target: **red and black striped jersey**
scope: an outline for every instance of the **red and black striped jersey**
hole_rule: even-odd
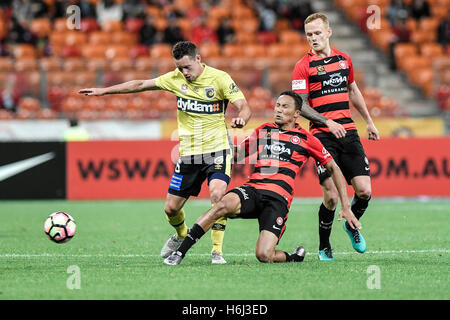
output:
[[[347,130],[357,129],[351,117],[349,101],[348,85],[354,82],[353,66],[350,57],[345,53],[332,49],[330,56],[324,58],[314,54],[311,49],[296,65],[292,74],[292,91],[301,94],[307,93],[309,105],[324,116],[342,125]],[[310,122],[310,131],[314,134],[321,132],[329,132],[328,127]]]
[[[241,148],[245,148],[245,154],[254,160],[255,166],[250,178],[246,184],[278,198],[283,198],[289,208],[294,194],[294,180],[307,160],[311,156],[322,165],[327,163],[332,160],[332,157],[319,140],[310,133],[302,128],[297,123],[295,128],[290,130],[280,130],[276,124],[272,123],[266,123],[256,128],[254,132],[241,143]]]

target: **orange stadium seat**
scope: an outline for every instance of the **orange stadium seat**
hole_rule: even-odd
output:
[[[242,21],[254,19],[255,17],[255,12],[250,8],[246,6],[242,5],[240,5],[233,7],[233,9],[231,11],[231,15],[233,19],[237,19]]]
[[[248,44],[243,47],[244,54],[246,57],[255,58],[262,58],[266,56],[266,46],[265,46],[261,44]]]
[[[415,68],[413,72],[408,73],[408,77],[411,82],[420,87],[423,89],[426,96],[431,97],[433,89],[433,78],[434,74],[432,69],[428,67],[423,67],[425,68]]]
[[[129,53],[130,58],[135,59],[139,57],[143,57],[151,55],[149,53],[149,52],[148,48],[144,45],[135,45],[131,47]]]
[[[144,71],[149,73],[152,72],[153,68],[156,66],[157,62],[155,59],[148,57],[138,57],[135,61],[135,70],[140,71]]]
[[[45,108],[47,109],[42,109],[38,110],[35,116],[36,119],[43,120],[49,120],[58,119],[58,113],[55,111],[51,109]]]
[[[243,31],[239,32],[239,31],[235,33],[235,35],[236,43],[243,44],[252,44],[257,42],[257,34],[253,32],[247,32]]]
[[[385,30],[382,29],[378,30],[373,30],[368,33],[369,37],[374,45],[381,49],[384,53],[388,54],[389,52],[389,46],[391,42],[392,32],[389,30]]]
[[[86,44],[87,40],[87,38],[86,34],[76,31],[69,31],[64,34],[65,36],[65,45],[72,46],[76,46],[78,47],[83,45]]]
[[[84,70],[86,67],[86,63],[85,65],[84,59],[80,58],[68,58],[64,60],[63,70],[69,72],[75,72]]]
[[[33,46],[29,44],[18,44],[14,46],[13,51],[13,56],[15,59],[30,58],[36,58],[36,54],[34,46]]]
[[[426,31],[432,33],[436,33],[437,31],[438,25],[439,27],[440,22],[439,18],[433,17],[424,17],[420,19],[419,24],[419,29],[422,31]]]
[[[0,57],[0,71],[3,72],[10,72],[14,71],[14,64],[11,60],[10,58],[6,57]]]
[[[94,31],[89,35],[89,39],[88,42],[93,45],[106,45],[111,44],[112,40],[112,34],[108,32],[102,31]]]
[[[118,44],[130,46],[135,45],[138,43],[138,38],[136,34],[130,33],[126,31],[120,31],[112,34],[112,41],[114,44]]]
[[[64,46],[66,42],[66,35],[67,31],[54,31],[50,33],[49,37],[50,41],[50,44],[53,48],[53,46],[60,47]]]
[[[408,18],[406,21],[406,28],[412,32],[412,33],[416,31],[418,28],[418,21],[414,18]]]
[[[236,58],[234,59],[242,58],[244,55],[244,50],[243,50],[245,46],[243,46],[236,44],[231,43],[227,43],[223,45],[222,50],[222,55],[225,57]]]
[[[206,44],[202,44],[199,49],[199,52],[202,58],[206,59],[211,58],[216,58],[220,57],[221,53],[221,51],[220,46],[216,43],[204,43]]]
[[[129,46],[125,45],[111,45],[106,48],[105,55],[108,59],[125,58],[129,58]]]
[[[134,65],[132,60],[127,57],[125,58],[114,58],[110,63],[110,69],[113,71],[130,71],[134,69]]]
[[[88,44],[90,45],[86,45],[82,46],[81,51],[82,56],[87,59],[104,59],[105,57],[105,53],[107,46],[98,44],[99,45],[94,45]]]
[[[416,56],[418,54],[416,45],[411,43],[399,43],[395,45],[394,50],[394,56],[396,61],[398,62],[405,57]]]
[[[9,111],[4,109],[0,109],[0,120],[10,120],[14,119],[14,115],[13,113]]]
[[[82,18],[81,21],[80,26],[81,30],[80,31],[84,33],[89,33],[100,29],[95,18]]]
[[[150,56],[153,58],[159,59],[160,58],[172,58],[172,48],[169,44],[165,44],[161,43],[162,44],[155,44],[150,47]]]
[[[164,17],[157,17],[154,22],[155,28],[159,31],[164,31],[164,29],[166,29],[168,25],[168,22],[166,18]]]
[[[437,38],[437,34],[436,32],[424,31],[419,28],[419,29],[412,33],[411,38],[411,42],[417,44],[419,44],[431,42],[435,42]]]
[[[160,17],[162,14],[161,9],[155,6],[149,5],[146,8],[146,14],[151,16],[155,19]]]
[[[213,6],[208,12],[208,19],[213,20],[220,21],[230,16],[231,12],[230,8],[225,6]]]
[[[41,70],[48,71],[60,71],[62,70],[62,66],[61,61],[59,58],[55,57],[49,57],[45,58],[41,58],[39,62],[40,68]]]
[[[32,58],[24,58],[16,60],[15,65],[15,70],[18,72],[25,72],[34,71],[38,70],[38,64],[36,59]]]
[[[440,20],[445,19],[446,15],[447,16],[449,8],[449,5],[439,3],[431,7],[431,12],[432,16],[439,19]]]
[[[103,57],[101,58],[96,58],[86,59],[86,63],[87,69],[85,66],[85,71],[86,69],[91,72],[100,70],[104,70],[104,71],[108,70],[110,66],[110,62],[106,59]]]
[[[46,76],[47,76],[47,83],[48,87],[61,87],[74,86],[75,84],[73,76],[73,74],[67,72],[61,71],[56,71],[54,72],[48,72]]]
[[[272,70],[269,74],[268,81],[269,79],[269,85],[271,89],[274,94],[278,94],[283,91],[292,89],[291,88],[292,71],[280,71]]]
[[[41,106],[39,100],[35,98],[31,97],[22,97],[19,102],[19,108],[32,112],[36,112],[40,110],[41,108]]]
[[[279,34],[283,31],[292,29],[291,28],[291,23],[288,19],[284,18],[279,18],[281,19],[277,19],[277,20],[274,27],[274,32],[278,34]]]
[[[109,32],[113,32],[122,31],[123,29],[123,25],[122,21],[109,20],[104,22],[103,22],[101,26],[100,25],[102,31]]]
[[[40,37],[41,38],[47,36],[51,33],[52,29],[51,21],[47,18],[36,18],[38,19],[33,19],[30,24],[30,31],[34,33]]]
[[[286,31],[282,31],[279,35],[280,42],[289,44],[298,43],[302,42],[302,35],[298,32],[294,30],[284,30]]]
[[[56,18],[53,23],[53,28],[54,32],[61,32],[68,31],[71,29],[68,29],[67,24],[67,19],[65,18]]]
[[[445,55],[443,48],[439,43],[425,43],[421,45],[420,46],[420,52],[422,56],[433,58],[441,57]]]

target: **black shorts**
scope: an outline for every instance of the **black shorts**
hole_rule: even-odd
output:
[[[369,163],[359,137],[356,130],[349,130],[344,138],[338,140],[332,133],[319,133],[315,135],[322,143],[332,156],[335,161],[340,168],[348,184],[351,185],[351,180],[356,176],[370,176],[370,172]],[[319,181],[322,184],[325,179],[331,176],[327,169],[316,162]]]
[[[279,240],[280,240],[286,228],[286,223],[288,216],[288,208],[286,202],[282,201],[276,197],[272,197],[267,193],[247,185],[242,185],[231,190],[227,193],[233,192],[239,196],[241,201],[241,207],[240,214],[232,218],[254,219],[258,219],[260,233],[263,229],[269,231],[275,234]]]
[[[231,170],[231,159],[232,155],[230,150],[224,150],[208,154],[189,156],[179,158],[174,170],[174,173],[170,181],[168,193],[174,195],[182,197],[187,199],[191,196],[196,196],[200,193],[203,182],[208,178],[208,185],[212,179],[219,179],[224,181],[228,184],[230,180]]]

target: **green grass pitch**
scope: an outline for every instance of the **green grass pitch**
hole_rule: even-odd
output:
[[[0,299],[137,299],[236,300],[371,299],[450,299],[449,260],[450,246],[450,203],[448,199],[424,201],[410,199],[402,200],[390,200],[374,199],[362,220],[363,232],[369,250],[364,254],[355,253],[336,215],[331,239],[335,256],[335,262],[321,262],[317,260],[318,235],[317,212],[321,199],[295,199],[290,212],[286,231],[277,248],[290,252],[298,245],[303,245],[308,253],[304,262],[285,264],[261,264],[253,255],[258,232],[257,220],[228,220],[224,243],[226,265],[211,265],[209,255],[211,248],[210,233],[206,234],[191,250],[180,266],[173,267],[165,266],[159,254],[163,244],[173,232],[162,213],[163,201],[0,201]],[[46,217],[53,211],[65,211],[75,217],[78,232],[69,243],[57,244],[47,239],[43,231],[43,224]],[[209,207],[207,200],[192,200],[186,204],[187,222],[190,227],[197,217]],[[78,276],[80,288],[70,289],[74,276]]]

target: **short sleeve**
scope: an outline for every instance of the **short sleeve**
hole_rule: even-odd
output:
[[[309,75],[308,68],[306,64],[304,59],[302,59],[302,60],[298,62],[294,68],[292,75],[292,91],[293,91],[299,94],[308,93],[309,93]]]
[[[308,135],[308,150],[310,154],[315,160],[319,162],[320,165],[324,165],[329,162],[333,159],[331,155],[326,149],[320,141],[320,140],[312,135]]]
[[[225,74],[218,79],[218,80],[221,90],[222,90],[224,99],[228,100],[232,103],[240,99],[245,99],[245,96],[230,76],[226,73],[223,73]]]
[[[174,71],[171,71],[156,78],[155,81],[156,87],[157,87],[162,90],[165,90],[173,92],[174,88],[173,87],[173,83]]]

